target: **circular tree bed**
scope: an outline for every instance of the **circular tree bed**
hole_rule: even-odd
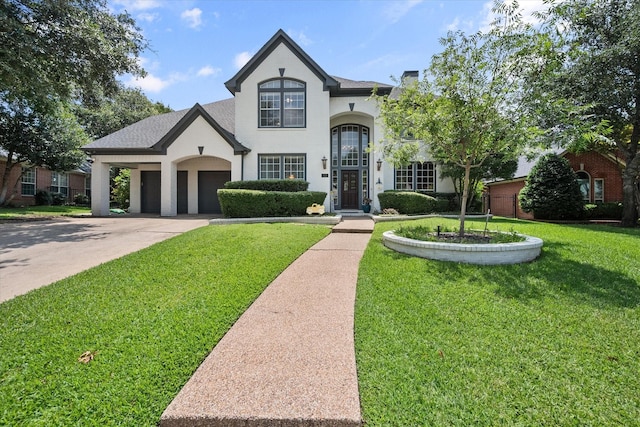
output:
[[[400,236],[393,231],[383,232],[383,242],[385,246],[398,252],[429,259],[473,264],[490,265],[514,264],[532,261],[539,256],[544,242],[536,237],[521,235],[523,241],[508,243],[453,243],[445,241],[428,241],[412,239]]]

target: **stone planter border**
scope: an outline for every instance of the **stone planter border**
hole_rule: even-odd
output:
[[[388,231],[383,234],[383,242],[385,246],[393,250],[410,255],[430,259],[482,265],[500,265],[522,263],[532,261],[540,255],[543,241],[536,237],[522,235],[526,240],[521,242],[490,244],[462,244],[438,242],[429,242],[405,238],[397,235],[392,231]]]

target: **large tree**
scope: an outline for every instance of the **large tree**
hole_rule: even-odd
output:
[[[47,114],[42,114],[23,104],[6,104],[0,103],[0,146],[5,152],[7,159],[0,177],[0,205],[10,202],[7,191],[15,186],[17,182],[10,182],[9,178],[13,168],[20,168],[23,163],[44,166],[52,170],[61,171],[74,169],[86,156],[79,148],[90,141],[85,132],[77,122],[76,118],[64,104],[59,104],[56,110],[50,108]]]
[[[450,32],[441,42],[445,50],[432,58],[423,80],[417,83],[403,82],[397,97],[389,96],[379,97],[380,115],[387,131],[382,149],[386,158],[397,165],[420,159],[421,155],[427,155],[438,162],[461,167],[463,179],[459,234],[464,235],[464,224],[472,170],[480,167],[492,156],[515,157],[527,141],[535,137],[531,132],[523,99],[524,94],[522,84],[525,68],[532,64],[521,57],[526,54],[531,30],[518,16],[516,4],[511,6],[497,5],[495,10],[500,16],[488,33],[479,32],[469,36],[459,32]]]
[[[543,15],[544,24],[541,30],[541,56],[549,66],[544,74],[533,76],[529,83],[538,89],[538,93],[553,96],[555,100],[547,112],[549,129],[570,129],[591,126],[598,138],[577,138],[569,141],[568,148],[573,150],[598,149],[608,148],[621,153],[624,160],[623,181],[624,206],[622,225],[632,227],[636,225],[640,209],[640,0],[565,0],[561,2],[552,2],[548,12]],[[553,109],[557,105],[571,107],[569,115],[566,108]]]
[[[12,168],[20,167],[21,162],[62,170],[75,167],[81,159],[78,148],[86,139],[68,107],[71,102],[96,103],[99,94],[112,95],[119,90],[117,76],[126,73],[143,76],[137,57],[147,45],[133,19],[126,13],[112,14],[104,0],[0,0],[0,124],[4,128],[0,140],[0,148],[8,158],[0,185],[0,204],[4,203],[9,184],[6,179]]]
[[[91,138],[98,139],[139,121],[147,117],[172,111],[172,109],[159,102],[152,102],[138,88],[130,88],[120,87],[116,93],[110,96],[101,95],[96,101],[86,104],[77,103],[73,105],[73,111],[81,124]]]
[[[40,111],[50,106],[55,109],[56,101],[71,98],[91,99],[97,90],[113,93],[118,89],[116,76],[126,73],[140,75],[144,73],[137,58],[147,45],[133,18],[126,13],[112,14],[104,0],[0,0],[0,91],[0,101],[11,102],[15,100],[25,101],[33,108]]]

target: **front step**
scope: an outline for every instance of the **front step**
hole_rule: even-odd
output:
[[[374,223],[369,216],[347,217],[343,216],[343,220],[338,224],[333,227],[332,232],[335,233],[360,233],[371,234],[374,227]]]

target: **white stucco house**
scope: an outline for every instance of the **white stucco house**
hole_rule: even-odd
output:
[[[413,189],[436,192],[453,192],[451,180],[441,181],[434,163],[424,162],[397,169],[385,162],[380,153],[370,150],[384,135],[378,116],[376,101],[368,99],[376,86],[380,94],[390,94],[393,87],[387,84],[345,79],[329,75],[283,31],[279,30],[238,73],[225,83],[233,98],[202,105],[196,104],[190,109],[150,117],[91,143],[83,147],[93,160],[91,186],[93,215],[109,215],[109,168],[113,166],[131,168],[130,212],[135,213],[157,213],[163,215],[220,213],[216,192],[226,181],[286,178],[304,179],[310,183],[309,190],[328,192],[325,211],[358,210],[364,197],[372,198],[375,209],[378,205],[376,194],[387,189]],[[407,72],[404,76],[417,77],[417,72]]]

